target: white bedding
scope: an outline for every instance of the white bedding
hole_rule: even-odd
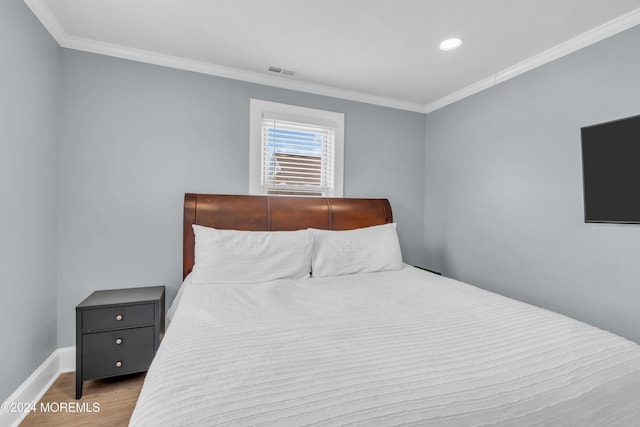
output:
[[[406,266],[402,270],[303,280],[281,280],[265,283],[214,285],[185,285],[170,325],[148,373],[131,421],[131,426],[294,425],[418,425],[463,426],[480,425],[539,426],[631,426],[640,424],[640,346],[634,343],[569,318],[487,292],[465,284]]]

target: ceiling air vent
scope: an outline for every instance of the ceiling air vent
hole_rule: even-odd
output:
[[[279,74],[289,77],[293,77],[296,75],[296,71],[295,71],[274,66],[269,66],[268,71]]]

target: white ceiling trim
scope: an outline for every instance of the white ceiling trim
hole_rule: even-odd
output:
[[[425,105],[344,89],[294,80],[283,77],[271,76],[260,73],[174,56],[112,44],[74,36],[66,36],[61,46],[67,48],[131,60],[146,63],[221,77],[280,88],[327,96],[409,111],[425,113]]]
[[[264,85],[360,102],[387,107],[421,113],[425,113],[425,106],[421,104],[355,91],[280,77],[194,60],[94,40],[86,38],[69,35],[64,29],[57,18],[43,0],[24,0],[29,7],[61,47],[115,57],[162,66]]]
[[[433,102],[424,106],[426,114],[498,84],[567,55],[632,27],[640,24],[640,7],[630,12],[549,49],[484,79]]]
[[[640,24],[640,8],[634,10],[519,63],[426,105],[339,88],[311,83],[208,63],[94,40],[70,35],[65,30],[44,0],[23,0],[61,47],[78,50],[173,68],[259,84],[344,99],[398,109],[422,113],[429,113],[564,56],[639,24]]]
[[[60,46],[62,46],[66,33],[56,16],[52,12],[48,6],[42,0],[23,0]]]

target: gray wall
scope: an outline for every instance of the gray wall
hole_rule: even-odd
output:
[[[74,345],[74,306],[95,289],[165,284],[171,301],[181,280],[182,197],[185,192],[248,193],[249,99],[254,98],[343,112],[346,118],[345,197],[389,197],[393,206],[406,262],[427,266],[485,288],[552,309],[640,341],[639,279],[640,226],[583,223],[579,127],[640,113],[640,57],[637,53],[640,28],[635,28],[426,116],[365,104],[251,84],[59,48],[20,0],[0,1],[1,81],[0,125],[0,182],[4,203],[0,216],[0,260],[4,296],[0,301],[4,340],[13,343],[0,356],[0,400],[4,400],[55,348]]]
[[[0,402],[4,401],[56,348],[56,226],[55,145],[57,92],[59,85],[59,67],[60,49],[22,1],[16,0],[0,1],[0,193],[2,199],[0,214],[0,318],[2,343],[0,354]]]
[[[59,293],[58,316],[58,347],[74,344],[74,306],[94,290],[160,284],[167,285],[170,302],[181,282],[182,205],[184,192],[247,194],[249,173],[249,98],[255,98],[345,113],[345,197],[389,197],[398,225],[405,262],[419,263],[423,260],[424,200],[424,115],[359,103],[274,88],[74,51],[63,50],[63,102],[58,169],[58,281]]]
[[[447,275],[497,292],[560,312],[640,342],[640,225],[584,224],[583,210],[580,127],[629,116],[640,114],[640,30],[639,26],[428,115],[426,119],[425,263]]]

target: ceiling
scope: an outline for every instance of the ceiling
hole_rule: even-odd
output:
[[[258,83],[333,96],[414,111],[428,112],[640,23],[640,0],[238,0],[24,0],[61,46]],[[465,41],[460,49],[444,52],[437,48],[442,39],[459,36]],[[297,72],[294,78],[267,71],[271,65]]]

